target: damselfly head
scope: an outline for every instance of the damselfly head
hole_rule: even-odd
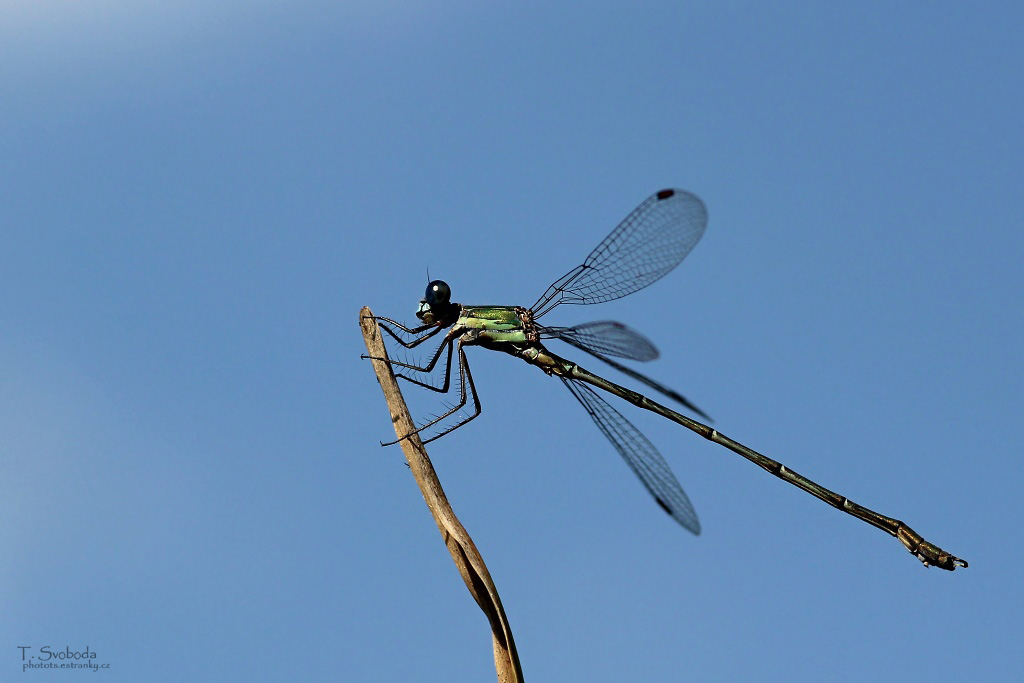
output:
[[[444,317],[450,305],[451,291],[447,283],[435,279],[428,284],[424,298],[420,301],[416,316],[426,324],[431,324]]]

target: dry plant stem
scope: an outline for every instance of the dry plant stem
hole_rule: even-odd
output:
[[[418,434],[399,441],[413,475],[432,514],[458,570],[471,594],[485,614],[491,626],[496,670],[499,683],[517,683],[524,679],[512,635],[499,596],[483,560],[469,535],[456,517],[445,495]],[[372,363],[389,408],[396,435],[400,439],[413,431],[415,427],[390,365],[383,361],[373,359]],[[370,357],[388,358],[377,324],[367,306],[360,310],[360,325]]]

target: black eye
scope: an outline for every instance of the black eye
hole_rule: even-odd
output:
[[[436,280],[429,283],[426,290],[425,299],[426,302],[433,305],[436,304],[444,305],[450,303],[451,292],[449,286],[444,281]]]

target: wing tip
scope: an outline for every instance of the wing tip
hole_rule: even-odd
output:
[[[664,500],[659,497],[655,496],[655,500],[659,507],[671,517],[694,535],[699,536],[701,532],[700,522],[695,518],[693,519],[688,519],[684,522],[679,516],[678,518],[673,510]]]

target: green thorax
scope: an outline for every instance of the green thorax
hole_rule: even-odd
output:
[[[490,341],[499,342],[523,342],[527,340],[522,320],[514,307],[508,306],[467,306],[463,305],[461,311],[461,315],[455,323],[464,327],[486,331],[482,336]]]

